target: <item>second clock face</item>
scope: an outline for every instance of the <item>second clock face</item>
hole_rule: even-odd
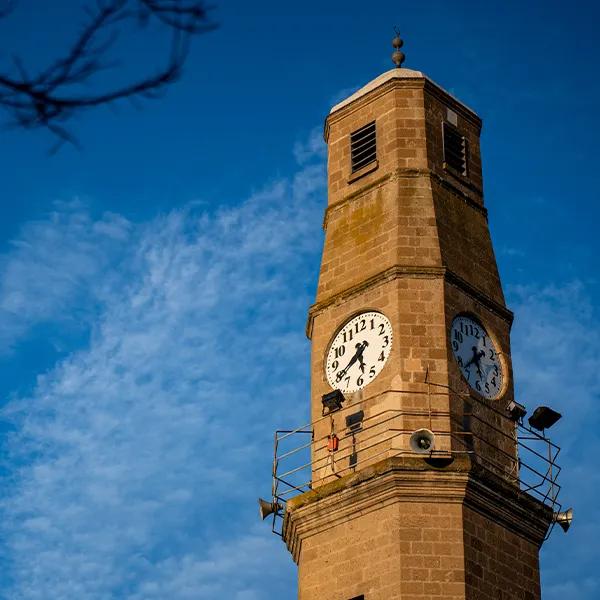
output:
[[[355,392],[365,387],[380,373],[390,354],[392,343],[392,328],[388,319],[381,313],[372,311],[359,314],[343,325],[330,344],[326,359],[325,370],[328,382],[334,388],[348,393]]]
[[[504,374],[497,348],[485,329],[480,323],[471,318],[464,315],[460,315],[454,318],[451,328],[451,344],[454,355],[462,373],[471,387],[487,399],[497,398],[503,390]]]

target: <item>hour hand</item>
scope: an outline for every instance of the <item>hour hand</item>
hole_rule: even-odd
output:
[[[365,370],[365,363],[362,357],[362,354],[358,356],[359,364],[360,362],[359,367],[362,373],[364,374]]]
[[[366,340],[361,343],[356,345],[357,350],[356,355],[357,360],[358,358],[359,364],[360,362],[359,367],[362,373],[364,374],[365,370],[365,364],[363,359],[363,355],[365,348],[369,345],[367,341]]]
[[[342,378],[357,360],[360,360],[361,370],[364,368],[364,362],[362,358],[362,355],[369,342],[365,341],[364,342],[356,344],[356,351],[345,368],[341,373],[343,373]]]

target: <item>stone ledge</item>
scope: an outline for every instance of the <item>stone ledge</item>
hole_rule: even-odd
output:
[[[343,524],[359,514],[365,514],[391,504],[402,502],[427,502],[458,503],[479,513],[540,547],[552,518],[552,509],[478,465],[474,464],[467,456],[461,456],[444,466],[437,467],[424,459],[415,457],[396,457],[385,459],[360,471],[300,495],[288,501],[283,526],[283,538],[296,563],[298,563],[303,539]]]
[[[462,290],[491,311],[510,324],[513,320],[514,315],[510,309],[496,301],[452,271],[445,267],[413,266],[396,265],[374,275],[355,285],[336,293],[325,300],[316,303],[310,306],[305,331],[307,338],[311,340],[314,321],[315,317],[329,307],[353,297],[370,287],[382,284],[403,277],[426,278],[442,278],[450,284]]]

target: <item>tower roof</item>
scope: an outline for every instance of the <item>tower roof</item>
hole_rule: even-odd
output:
[[[477,121],[479,118],[477,113],[429,78],[421,72],[404,68],[393,68],[375,78],[348,97],[332,107],[329,113],[331,115],[341,109],[390,81],[395,80],[420,79],[425,81],[440,92],[453,100],[462,108],[473,115]]]

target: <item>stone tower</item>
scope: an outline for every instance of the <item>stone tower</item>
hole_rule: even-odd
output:
[[[307,333],[311,341],[312,395],[311,489],[287,501],[282,535],[299,568],[299,600],[474,599],[478,600],[540,599],[538,552],[552,518],[552,509],[520,488],[515,423],[506,409],[513,398],[510,346],[511,312],[506,307],[492,246],[484,203],[479,139],[482,121],[474,112],[420,72],[399,67],[386,72],[331,109],[324,125],[328,150],[328,202],[324,217],[325,239],[316,300],[309,312]],[[338,404],[324,406],[323,398],[339,388]]]

